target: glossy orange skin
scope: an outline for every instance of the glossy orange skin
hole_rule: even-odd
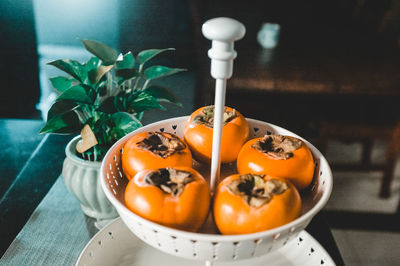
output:
[[[198,231],[206,219],[208,214],[210,202],[210,193],[208,185],[204,178],[194,169],[186,167],[174,167],[174,169],[191,172],[195,180],[187,184],[179,197],[174,197],[169,194],[164,192],[156,186],[147,184],[143,180],[146,174],[155,170],[145,170],[138,173],[128,184],[125,191],[125,203],[128,209],[146,219],[162,225],[177,229],[194,232]]]
[[[185,141],[189,146],[195,159],[204,163],[211,163],[212,149],[213,129],[201,124],[196,125],[191,123],[196,116],[202,112],[205,107],[201,107],[191,114],[184,128],[184,137]],[[236,111],[238,116],[233,119],[225,125],[223,125],[221,147],[221,163],[227,163],[235,161],[242,146],[247,140],[249,137],[249,127],[243,115]],[[225,107],[228,111],[232,111],[233,109],[229,107]]]
[[[243,146],[238,156],[237,163],[237,169],[240,174],[250,173],[255,174],[262,174],[285,178],[292,182],[296,187],[297,189],[302,190],[308,187],[312,181],[313,178],[315,165],[311,151],[303,141],[301,147],[293,152],[294,156],[285,160],[281,160],[273,158],[251,147],[255,142],[263,138],[256,138],[248,141]]]
[[[220,232],[225,235],[244,234],[259,232],[275,228],[288,223],[300,216],[301,212],[301,198],[296,188],[289,182],[279,178],[273,177],[282,181],[288,183],[288,189],[280,195],[274,195],[271,201],[257,208],[249,206],[240,196],[234,194],[228,189],[227,185],[234,180],[239,178],[239,174],[228,176],[218,185],[213,206],[213,213],[215,222]],[[273,178],[265,175],[265,180]]]
[[[126,143],[123,148],[122,157],[121,156],[123,172],[129,180],[133,178],[138,172],[147,169],[153,169],[177,166],[183,166],[192,167],[192,154],[187,144],[186,147],[183,151],[176,152],[170,156],[163,158],[147,150],[138,147],[137,143],[141,141],[148,136],[148,132],[143,132],[135,135],[130,138]],[[173,134],[162,132],[161,134],[165,136],[170,136]]]

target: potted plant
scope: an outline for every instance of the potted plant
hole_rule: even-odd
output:
[[[184,69],[149,64],[151,60],[158,55],[174,48],[144,50],[135,55],[131,52],[124,54],[119,54],[112,48],[102,43],[91,40],[82,40],[83,45],[93,56],[84,64],[72,59],[62,59],[51,62],[49,64],[67,73],[68,77],[59,76],[50,79],[51,84],[60,94],[49,110],[46,123],[40,132],[55,134],[78,134],[68,144],[65,151],[66,157],[63,165],[62,174],[67,188],[80,201],[83,212],[88,216],[99,219],[109,219],[117,216],[117,212],[108,201],[102,191],[98,177],[102,159],[108,150],[116,141],[130,132],[142,126],[141,121],[144,112],[153,109],[166,109],[160,104],[165,101],[181,106],[181,104],[169,90],[161,86],[152,84],[152,81],[184,71]]]

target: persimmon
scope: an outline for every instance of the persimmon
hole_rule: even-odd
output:
[[[214,118],[214,106],[206,106],[198,109],[190,115],[190,116],[184,127],[184,140],[189,146],[195,159],[204,163],[210,163],[212,155],[213,124]],[[229,107],[225,107],[222,132],[221,149],[221,163],[227,163],[235,161],[242,145],[246,142],[249,136],[249,127],[243,115],[234,109]]]
[[[237,161],[237,166],[238,172],[242,174],[247,173],[258,174],[262,174],[285,178],[292,182],[299,190],[302,190],[309,186],[313,179],[315,164],[311,151],[303,141],[297,138],[289,136],[277,135],[271,134],[273,135],[266,135],[261,138],[257,138],[250,140],[244,144],[239,153]]]
[[[129,182],[125,191],[125,204],[131,211],[144,218],[159,224],[173,228],[182,230],[195,232],[202,226],[208,214],[210,201],[210,193],[208,185],[204,178],[194,169],[187,167],[169,167],[165,168],[144,170],[135,175]]]
[[[227,235],[236,234],[245,234],[258,232],[278,227],[288,223],[300,216],[301,212],[301,198],[298,191],[291,182],[281,178],[266,175],[240,174],[235,174],[225,178],[218,186],[215,196],[213,207],[213,213],[215,222],[220,232]]]
[[[163,167],[183,166],[192,167],[192,155],[188,146],[176,135],[164,132],[143,132],[135,135],[130,138],[123,147],[122,156],[122,168],[124,173],[129,180],[132,179],[135,174],[142,170],[149,169],[155,169]]]

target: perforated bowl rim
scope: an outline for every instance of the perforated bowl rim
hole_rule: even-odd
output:
[[[333,186],[333,181],[332,172],[327,161],[318,149],[305,139],[286,129],[270,123],[250,118],[246,118],[247,121],[251,123],[262,123],[280,131],[287,131],[291,135],[304,141],[311,150],[313,154],[316,154],[322,165],[322,162],[327,165],[328,171],[323,174],[328,176],[327,177],[324,187],[325,187],[321,197],[317,203],[313,207],[296,219],[289,223],[276,228],[255,233],[234,235],[211,234],[205,233],[197,233],[180,230],[168,227],[152,222],[137,215],[131,211],[117,199],[116,199],[107,186],[104,175],[106,158],[113,154],[113,150],[123,142],[124,143],[139,131],[145,131],[149,128],[159,125],[171,124],[177,121],[183,120],[187,120],[190,116],[182,116],[159,121],[142,127],[128,134],[119,140],[109,149],[104,158],[101,165],[100,177],[101,181],[101,186],[107,197],[117,210],[118,212],[122,212],[126,215],[133,217],[144,225],[155,230],[162,231],[169,234],[195,240],[213,242],[235,242],[262,238],[275,235],[292,228],[297,228],[301,225],[308,224],[311,220],[327,203],[331,194]]]

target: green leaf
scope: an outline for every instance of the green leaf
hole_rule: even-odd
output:
[[[181,106],[182,106],[182,104],[175,96],[175,95],[170,92],[167,88],[161,86],[155,85],[153,85],[143,90],[147,93],[158,99],[160,101],[165,101],[176,104],[176,105]]]
[[[65,72],[69,74],[73,77],[83,83],[87,76],[87,71],[86,73],[85,68],[82,64],[75,60],[65,59],[62,59],[51,62],[47,64],[52,65]]]
[[[69,78],[60,76],[58,77],[50,78],[50,81],[52,85],[57,91],[61,93],[63,92],[71,87],[74,81],[72,78]]]
[[[83,85],[77,85],[70,88],[66,90],[60,95],[58,96],[57,101],[64,100],[68,100],[77,103],[84,103],[91,104],[92,102],[91,98],[88,95],[88,87],[87,87],[82,84]]]
[[[165,108],[158,102],[157,98],[156,98],[149,94],[143,91],[135,98],[133,100],[129,99],[129,101],[128,105],[129,109],[133,109],[135,113],[138,113],[154,109],[160,109],[164,110]]]
[[[119,139],[136,129],[141,127],[142,125],[138,119],[134,116],[128,113],[124,112],[118,112],[113,114],[111,118],[113,122],[114,126],[111,131],[110,133],[115,139]]]
[[[88,72],[99,67],[100,65],[101,67],[102,62],[99,58],[95,57],[92,57],[86,62],[85,67],[87,72]]]
[[[97,90],[102,98],[103,95],[104,96],[107,90],[108,80],[103,78],[99,80],[101,81],[97,84]]]
[[[86,70],[88,74],[88,82],[85,82],[85,84],[94,85],[93,87],[96,88],[101,86],[101,84],[97,84],[105,74],[112,69],[113,65],[106,66],[102,65],[102,61],[99,58],[95,57],[91,57],[85,65]]]
[[[107,98],[100,104],[100,107],[98,109],[99,111],[110,114],[117,112],[118,110],[115,105],[115,100],[116,96],[112,96]]]
[[[78,132],[81,129],[82,125],[80,122],[78,117],[75,112],[66,112],[68,113],[48,119],[45,125],[40,131],[40,133],[47,133],[66,134],[70,134]]]
[[[90,40],[82,40],[82,42],[85,47],[88,51],[102,60],[104,65],[112,65],[116,62],[118,55],[116,51],[112,48],[102,43],[96,41]]]
[[[173,48],[167,48],[165,49],[150,49],[141,51],[137,56],[137,59],[140,64],[143,64],[159,54],[164,52],[167,51],[172,50],[176,50]]]
[[[183,71],[187,71],[185,69],[175,68],[171,68],[164,66],[160,66],[156,65],[158,66],[152,66],[148,68],[144,71],[145,78],[149,80],[151,80],[166,77]]]
[[[47,114],[47,120],[49,120],[58,116],[60,116],[75,109],[78,105],[76,103],[69,101],[65,101],[61,100],[61,101],[56,102],[52,105]]]
[[[140,113],[136,113],[135,116],[136,118],[137,116],[138,120],[140,120],[141,121],[143,117],[144,113],[145,112],[138,112]]]
[[[123,83],[125,81],[133,78],[138,76],[138,72],[134,69],[118,69],[116,70],[116,74],[117,80],[119,85]]]
[[[104,75],[105,74],[113,68],[113,65],[111,65],[105,66],[101,65],[95,69],[90,70],[88,74],[89,80],[90,83],[94,85],[97,84]]]
[[[127,52],[122,58],[122,60],[117,60],[116,63],[116,68],[119,69],[131,69],[133,68],[135,63],[135,59],[132,53],[131,52]]]

